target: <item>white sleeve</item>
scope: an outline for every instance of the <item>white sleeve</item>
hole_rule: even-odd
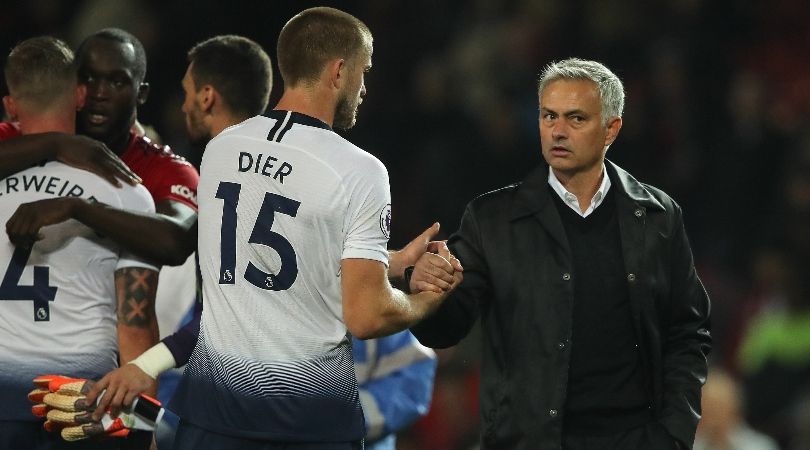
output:
[[[141,184],[134,187],[125,186],[117,192],[120,202],[119,208],[141,213],[155,213],[155,206],[152,197],[146,189]],[[159,266],[149,262],[144,259],[125,250],[121,249],[119,254],[119,258],[116,266],[116,270],[129,267],[136,267],[149,269],[159,271]],[[143,230],[144,233],[149,233],[149,230]]]
[[[347,232],[342,255],[343,259],[355,258],[376,260],[388,265],[388,256],[387,245],[390,234],[391,220],[391,201],[388,172],[382,163],[375,158],[371,157],[356,167],[347,181],[347,190],[349,197],[345,228]]]

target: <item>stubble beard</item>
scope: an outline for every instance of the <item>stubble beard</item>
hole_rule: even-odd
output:
[[[355,126],[358,106],[358,101],[351,102],[347,97],[341,97],[337,102],[334,120],[334,127],[340,129],[347,130]]]
[[[202,120],[199,114],[192,113],[186,116],[186,130],[191,144],[196,145],[205,145],[211,138],[209,130],[206,129]]]

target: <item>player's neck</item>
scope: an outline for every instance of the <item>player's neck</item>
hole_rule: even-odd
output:
[[[75,134],[75,113],[71,110],[70,113],[65,115],[53,114],[27,114],[19,113],[20,132],[24,135],[48,132],[61,132],[71,134]]]
[[[212,115],[210,123],[210,128],[209,139],[211,139],[219,134],[225,129],[229,127],[240,123],[249,118],[250,117],[240,117],[227,113],[222,114]]]
[[[130,129],[126,129],[128,130],[124,131],[106,139],[101,139],[102,142],[114,153],[119,156],[123,155],[129,147],[132,136]]]
[[[330,96],[318,91],[317,89],[312,90],[304,88],[296,88],[286,89],[278,103],[273,109],[291,111],[301,113],[320,120],[331,127],[333,125],[335,110],[335,102]]]

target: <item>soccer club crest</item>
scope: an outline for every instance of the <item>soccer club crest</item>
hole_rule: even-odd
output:
[[[391,222],[391,204],[387,204],[381,211],[379,221],[381,231],[388,240],[390,238]]]

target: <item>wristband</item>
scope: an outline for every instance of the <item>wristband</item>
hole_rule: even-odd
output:
[[[176,366],[176,362],[172,354],[164,343],[160,342],[146,351],[135,359],[129,362],[129,364],[134,364],[151,377],[155,379],[163,372]]]
[[[405,268],[403,272],[403,276],[405,284],[405,290],[407,293],[411,293],[410,284],[411,278],[413,274],[415,268],[416,267],[412,265]]]

